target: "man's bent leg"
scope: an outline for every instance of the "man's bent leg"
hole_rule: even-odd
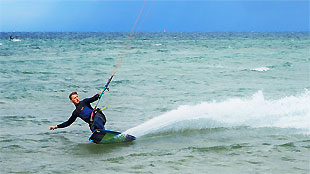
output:
[[[105,129],[104,124],[105,126],[106,120],[104,114],[101,112],[97,112],[95,116],[94,121],[92,127],[93,127],[92,130],[93,128],[92,132],[93,131],[97,129],[103,129],[103,130]]]

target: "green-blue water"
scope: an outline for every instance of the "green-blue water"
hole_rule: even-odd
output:
[[[80,119],[67,128],[50,131],[47,127],[61,123],[69,118],[74,107],[67,97],[71,91],[78,91],[80,98],[90,97],[102,89],[117,63],[117,59],[127,39],[128,33],[13,33],[20,40],[8,41],[9,33],[0,33],[0,165],[2,173],[170,173],[310,173],[310,33],[136,33],[121,57],[123,61],[110,85],[110,91],[103,96],[100,106],[110,106],[105,112],[108,120],[106,129],[121,131],[135,135],[138,139],[132,143],[104,145],[91,144],[88,140],[90,133],[88,126]]]

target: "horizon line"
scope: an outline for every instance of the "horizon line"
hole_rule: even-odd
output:
[[[167,32],[159,31],[137,31],[133,33],[310,33],[310,30],[306,31],[165,31]],[[130,31],[0,31],[0,33],[130,33]]]

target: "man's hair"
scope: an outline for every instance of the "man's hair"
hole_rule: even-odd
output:
[[[71,94],[70,92],[69,99],[72,100],[72,95],[78,95],[77,92],[72,92]]]

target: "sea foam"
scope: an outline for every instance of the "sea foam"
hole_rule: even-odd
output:
[[[265,100],[262,90],[247,98],[232,98],[219,102],[215,101],[211,102],[203,102],[200,104],[192,106],[188,105],[181,106],[176,109],[153,118],[124,132],[126,133],[134,135],[138,137],[148,134],[170,131],[181,131],[187,129],[201,129],[223,127],[247,126],[252,127],[267,127],[290,128],[303,129],[310,130],[310,91],[306,90],[303,94],[296,96],[290,96],[275,100]]]
[[[257,67],[259,68],[254,68],[250,70],[253,71],[257,71],[261,72],[270,70],[270,68],[266,67]]]

